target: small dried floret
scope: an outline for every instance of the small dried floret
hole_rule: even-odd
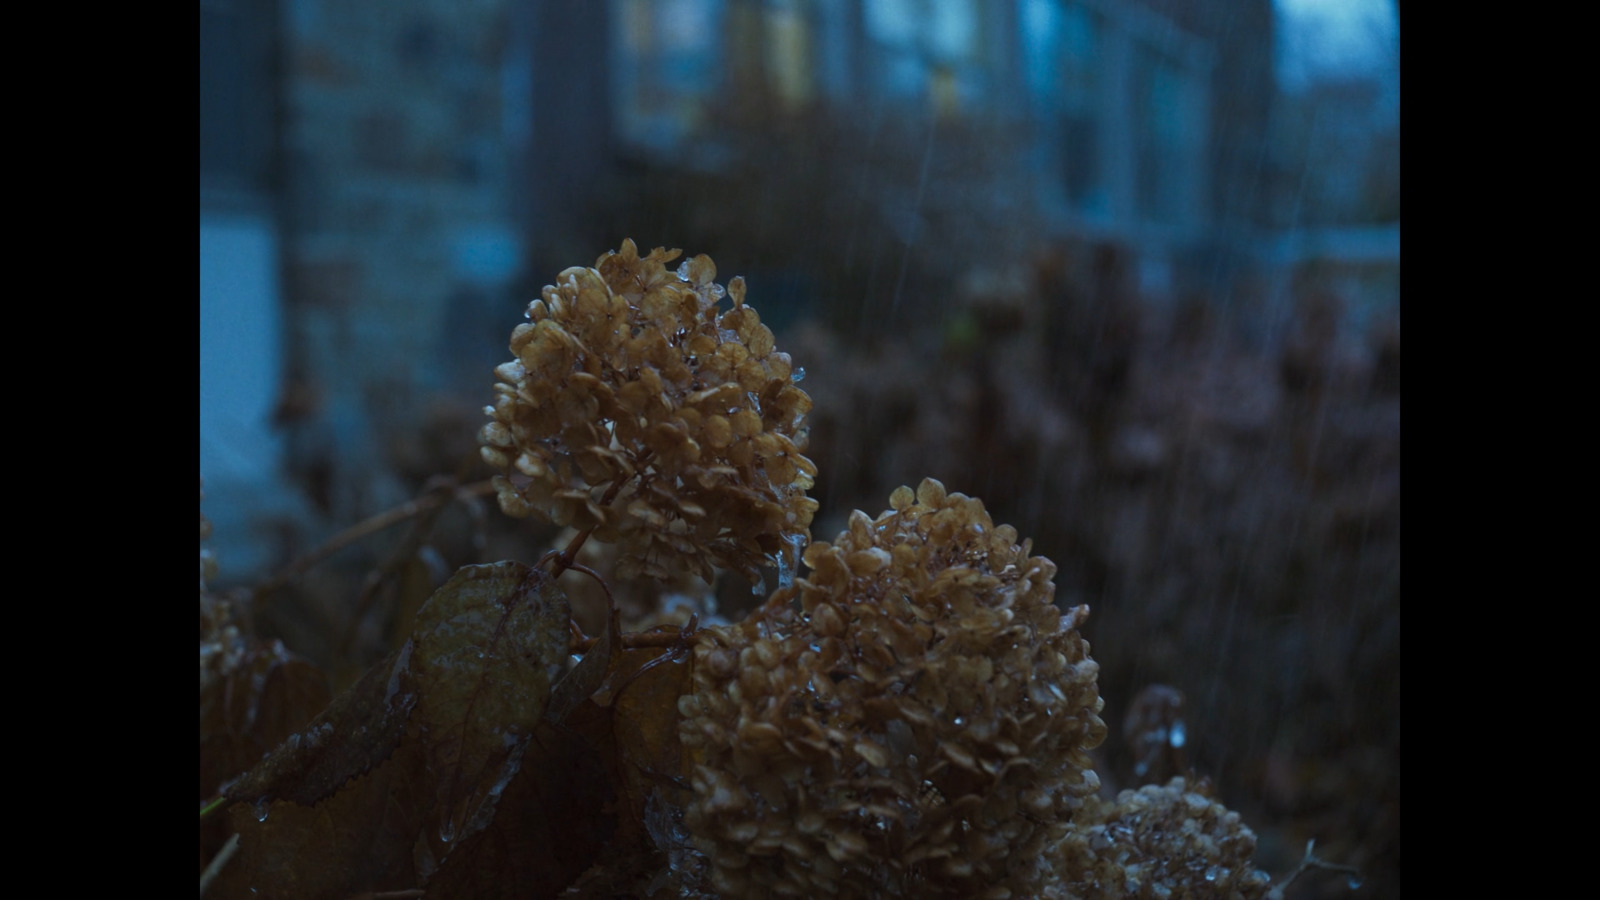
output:
[[[994,525],[981,503],[928,480],[890,495],[891,509],[875,519],[857,511],[834,543],[812,543],[803,556],[811,571],[740,626],[703,631],[697,645],[694,690],[679,728],[697,789],[684,818],[719,890],[731,896],[1035,896],[1049,875],[1046,850],[1062,838],[1074,810],[1099,787],[1087,752],[1105,737],[1094,662],[1077,628],[1088,611],[1080,606],[1064,617],[1052,602],[1054,565],[1018,544],[1015,529]]]
[[[732,568],[757,581],[759,567],[806,539],[817,503],[806,496],[817,470],[803,454],[810,398],[792,382],[789,355],[774,350],[771,332],[744,301],[744,280],[735,277],[726,290],[715,282],[715,264],[703,254],[667,270],[680,251],[657,248],[642,258],[630,240],[618,250],[601,256],[593,268],[568,268],[527,309],[529,321],[513,331],[510,348],[516,359],[497,368],[496,403],[486,410],[492,421],[480,432],[484,459],[507,472],[495,481],[501,509],[518,518],[539,511],[563,526],[594,529],[598,539],[623,545],[618,574],[668,578],[685,571],[711,580],[713,566]],[[723,296],[732,295],[732,309],[718,310]]]

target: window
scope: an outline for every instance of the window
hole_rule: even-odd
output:
[[[1192,181],[1196,177],[1195,155],[1203,151],[1196,141],[1201,124],[1190,93],[1192,75],[1169,58],[1149,47],[1139,46],[1135,51],[1132,88],[1135,107],[1135,141],[1137,150],[1136,205],[1141,220],[1159,224],[1180,224],[1190,211]]]
[[[659,148],[675,146],[702,126],[720,79],[720,42],[725,12],[722,0],[616,0],[613,9],[613,61],[615,101],[619,130],[626,140]]]
[[[273,146],[274,95],[271,82],[273,47],[273,5],[263,0],[207,0],[200,4],[200,172],[202,191],[260,195],[270,189]]]
[[[1047,175],[1058,181],[1068,205],[1075,210],[1100,216],[1109,213],[1109,205],[1102,163],[1104,69],[1103,22],[1098,15],[1079,5],[1048,0],[1029,0],[1023,8],[1024,46],[1027,76],[1048,158]]]
[[[927,100],[941,114],[952,114],[972,107],[981,99],[982,77],[982,23],[977,4],[970,0],[880,0],[865,5],[865,24],[874,59],[872,83],[882,97]]]

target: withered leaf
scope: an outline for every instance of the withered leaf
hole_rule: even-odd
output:
[[[343,900],[366,892],[412,890],[420,883],[413,864],[413,847],[432,803],[433,787],[427,776],[425,750],[419,743],[405,742],[387,760],[311,808],[282,800],[265,805],[239,803],[229,809],[230,826],[242,837],[237,854],[222,871],[207,896],[219,898],[293,898]]]
[[[405,733],[408,718],[417,700],[417,690],[407,666],[414,649],[409,643],[367,671],[357,683],[339,696],[303,730],[290,736],[255,767],[223,788],[223,795],[230,800],[257,803],[278,797],[308,807],[333,794],[350,779],[367,772],[389,757]]]
[[[541,722],[531,739],[522,766],[504,790],[491,824],[461,841],[427,883],[427,900],[475,900],[479,898],[544,898],[557,896],[598,860],[615,830],[614,795],[608,779],[615,752],[609,735],[610,712],[585,699],[568,717],[565,725]]]
[[[305,726],[328,705],[330,694],[327,677],[316,665],[294,657],[276,640],[254,648],[232,672],[207,684],[200,694],[200,772],[199,799],[203,802],[216,796],[222,784],[259,762],[265,753]],[[225,817],[215,816],[201,822],[200,866],[212,859],[230,835]]]
[[[416,715],[426,743],[431,777],[436,778],[438,840],[446,845],[463,839],[490,823],[499,797],[518,770],[528,740],[544,712],[550,696],[549,670],[565,659],[569,633],[569,604],[547,573],[514,561],[462,568],[418,611],[412,665],[421,693]],[[437,855],[442,858],[450,851],[442,845]]]
[[[578,664],[557,683],[553,690],[546,717],[553,722],[562,722],[580,703],[594,695],[610,674],[613,648],[621,648],[620,627],[620,614],[613,609],[609,616],[606,630]]]
[[[580,705],[568,723],[585,716],[605,715],[614,751],[605,755],[611,790],[616,791],[616,831],[594,867],[573,888],[580,897],[652,896],[659,886],[652,886],[674,850],[670,839],[671,825],[660,820],[672,817],[671,808],[686,803],[681,783],[677,701],[688,682],[691,663],[672,649],[645,648],[614,651],[603,686],[592,701]]]
[[[620,655],[612,684],[613,731],[621,764],[620,774],[630,816],[630,826],[637,823],[642,829],[647,801],[652,791],[663,789],[671,793],[677,786],[681,768],[678,699],[689,687],[692,658],[679,660],[669,651],[639,649],[627,651]]]
[[[330,694],[327,677],[317,666],[288,654],[280,641],[272,641],[251,651],[237,669],[209,684],[200,696],[201,800],[215,796],[221,784],[259,762],[265,753],[302,728],[329,704]]]

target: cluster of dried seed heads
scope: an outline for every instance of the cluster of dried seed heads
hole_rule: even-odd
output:
[[[1193,789],[1181,776],[1164,784],[1123,791],[1114,802],[1092,798],[1074,822],[1067,838],[1052,853],[1054,868],[1062,877],[1053,895],[1081,900],[1258,900],[1268,893],[1270,878],[1251,864],[1257,838],[1236,813]]]
[[[495,479],[500,507],[520,518],[538,510],[563,526],[594,529],[595,538],[622,545],[618,575],[667,578],[685,571],[711,580],[715,565],[759,579],[758,569],[806,539],[817,504],[806,495],[817,469],[803,454],[810,398],[793,383],[790,356],[775,350],[772,333],[745,302],[744,281],[735,277],[725,289],[716,282],[713,260],[701,254],[668,271],[680,251],[657,248],[642,258],[630,240],[618,250],[602,255],[593,268],[569,267],[526,310],[530,322],[516,327],[509,346],[516,359],[497,367],[496,402],[480,435],[484,459],[507,473]],[[718,310],[724,294],[732,299],[732,309]]]
[[[1014,528],[994,525],[981,503],[931,481],[893,492],[890,509],[875,520],[857,511],[835,543],[813,543],[804,554],[811,571],[741,625],[702,631],[696,649],[693,692],[680,699],[680,731],[695,793],[684,821],[709,860],[712,885],[724,896],[1034,896],[1053,878],[1046,850],[1064,837],[1073,813],[1099,786],[1087,752],[1105,737],[1094,662],[1078,629],[1088,610],[1077,607],[1064,616],[1052,602],[1054,565],[1018,543]]]

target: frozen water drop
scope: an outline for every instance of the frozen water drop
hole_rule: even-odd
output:
[[[791,378],[793,383],[798,383],[804,379],[806,375],[806,371],[804,367],[797,367],[792,371]]]
[[[1180,720],[1173,724],[1168,738],[1168,742],[1171,747],[1178,748],[1183,747],[1186,741],[1186,730],[1183,722]]]
[[[782,537],[787,546],[776,554],[776,561],[778,572],[778,590],[790,587],[794,580],[798,566],[803,546],[807,538],[801,534],[789,534]]]
[[[441,826],[439,835],[442,842],[448,843],[452,841],[454,836],[454,825],[453,818],[447,816],[445,820]]]
[[[1207,882],[1214,882],[1225,875],[1225,870],[1217,866],[1211,866],[1204,872],[1204,877]]]
[[[789,555],[786,551],[779,551],[776,558],[778,573],[778,589],[788,588],[793,582],[794,574]]]
[[[1353,875],[1348,878],[1347,883],[1349,890],[1358,890],[1362,887],[1363,881],[1357,876]]]
[[[258,822],[264,822],[267,820],[270,806],[270,798],[263,797],[254,802],[254,812]]]

